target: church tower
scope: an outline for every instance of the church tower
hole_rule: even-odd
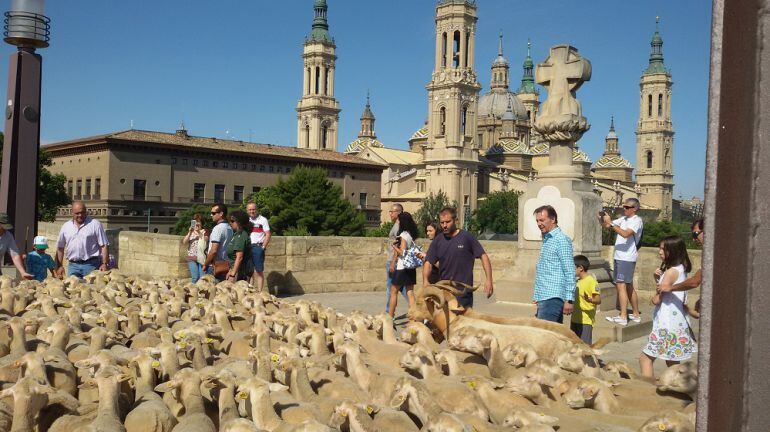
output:
[[[297,147],[301,148],[337,151],[339,117],[340,109],[338,101],[334,98],[335,52],[336,46],[328,31],[327,13],[328,9],[326,0],[314,0],[315,17],[313,21],[311,33],[305,40],[303,50],[303,95],[297,106],[298,131],[297,136]]]
[[[428,124],[428,141],[425,149],[426,179],[427,191],[435,194],[442,190],[451,201],[457,201],[460,220],[466,223],[471,210],[476,209],[479,156],[479,148],[476,142],[478,93],[481,87],[478,81],[474,66],[475,35],[477,18],[476,2],[472,0],[439,0],[436,9],[436,29],[435,64],[431,81],[427,84],[429,117]]]
[[[539,93],[535,86],[533,71],[534,69],[534,64],[530,54],[531,44],[529,41],[527,47],[527,56],[523,64],[523,74],[520,87],[517,94],[519,99],[525,107],[528,119],[531,127],[536,117],[539,106]],[[531,130],[534,134],[534,129]]]
[[[371,111],[369,94],[367,92],[367,99],[366,103],[365,108],[360,119],[361,123],[361,129],[358,136],[360,138],[365,138],[376,139],[376,135],[374,127],[375,122],[375,118],[372,111]]]
[[[651,42],[651,53],[648,66],[641,76],[640,85],[640,113],[637,129],[636,179],[641,191],[640,199],[643,206],[660,209],[659,220],[670,220],[672,215],[673,176],[672,163],[672,152],[674,132],[671,119],[671,89],[673,84],[670,72],[665,69],[662,49],[663,41],[657,28],[658,20],[656,18],[656,29]]]

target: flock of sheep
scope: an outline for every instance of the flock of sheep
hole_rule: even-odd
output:
[[[300,300],[293,303],[255,290],[244,282],[215,284],[209,276],[193,284],[184,280],[160,279],[145,280],[113,272],[93,273],[84,280],[72,279],[16,282],[2,275],[0,281],[0,344],[0,431],[196,431],[509,431],[692,431],[697,375],[691,363],[670,367],[655,383],[637,378],[628,364],[614,361],[600,367],[596,350],[583,344],[564,327],[528,318],[508,319],[464,311],[455,303],[451,284],[418,289],[410,321],[398,335],[388,314],[370,316],[356,311],[345,316],[321,304]]]

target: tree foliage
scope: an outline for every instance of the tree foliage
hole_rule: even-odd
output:
[[[272,232],[278,235],[290,233],[318,236],[360,236],[364,235],[365,218],[363,214],[355,210],[350,202],[342,196],[342,188],[328,180],[325,170],[320,168],[296,167],[287,179],[279,178],[277,185],[264,188],[254,198],[262,214],[269,219]]]
[[[442,208],[449,206],[455,207],[459,213],[458,203],[455,201],[450,203],[448,196],[442,191],[440,191],[436,194],[430,193],[429,196],[422,200],[421,206],[415,214],[414,218],[421,232],[423,232],[424,228],[431,222],[437,222],[439,219],[439,214]]]
[[[39,221],[54,222],[58,208],[70,204],[71,200],[65,189],[66,177],[62,174],[52,174],[48,169],[52,164],[52,160],[50,155],[46,151],[41,149],[39,152],[38,165],[38,172],[37,211],[37,217]],[[0,165],[1,167],[4,139],[4,134],[0,132]]]
[[[191,225],[191,222],[196,214],[200,214],[202,219],[204,228],[210,232],[214,225],[213,219],[210,216],[212,205],[200,204],[196,204],[183,211],[179,214],[177,222],[171,232],[180,235],[186,235]]]
[[[367,237],[388,237],[389,234],[394,224],[393,222],[383,222],[379,227],[367,229],[365,235]]]
[[[518,198],[522,192],[514,191],[499,191],[488,194],[485,200],[480,203],[478,208],[474,213],[470,223],[470,231],[479,234],[486,232],[502,234],[513,234],[518,232]]]

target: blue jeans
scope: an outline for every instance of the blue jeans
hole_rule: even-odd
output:
[[[551,299],[542,300],[537,302],[537,312],[536,317],[539,319],[561,323],[563,322],[563,314],[564,300],[560,298],[549,298]]]
[[[92,272],[98,269],[100,265],[100,257],[94,257],[82,262],[77,262],[69,261],[67,269],[67,275],[70,276],[74,275],[81,279]]]
[[[202,269],[202,265],[196,261],[188,260],[188,267],[191,275],[192,283],[196,283],[203,275]]]
[[[391,262],[389,259],[386,265],[386,273],[387,277],[386,281],[387,285],[386,292],[386,299],[385,312],[389,314],[389,302],[392,285],[392,281],[394,274],[389,271]],[[408,301],[406,286],[400,286],[399,289],[403,296]]]

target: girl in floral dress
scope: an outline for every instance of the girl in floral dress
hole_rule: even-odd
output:
[[[652,298],[652,303],[656,306],[653,313],[653,329],[649,336],[647,345],[643,349],[639,359],[642,376],[653,377],[653,363],[656,358],[665,360],[668,366],[690,359],[693,353],[697,353],[697,346],[685,310],[685,306],[687,299],[687,292],[683,291],[658,293]],[[673,285],[684,281],[691,270],[691,265],[684,240],[678,236],[671,236],[661,240],[659,254],[662,261],[660,268],[654,273],[659,286]]]

